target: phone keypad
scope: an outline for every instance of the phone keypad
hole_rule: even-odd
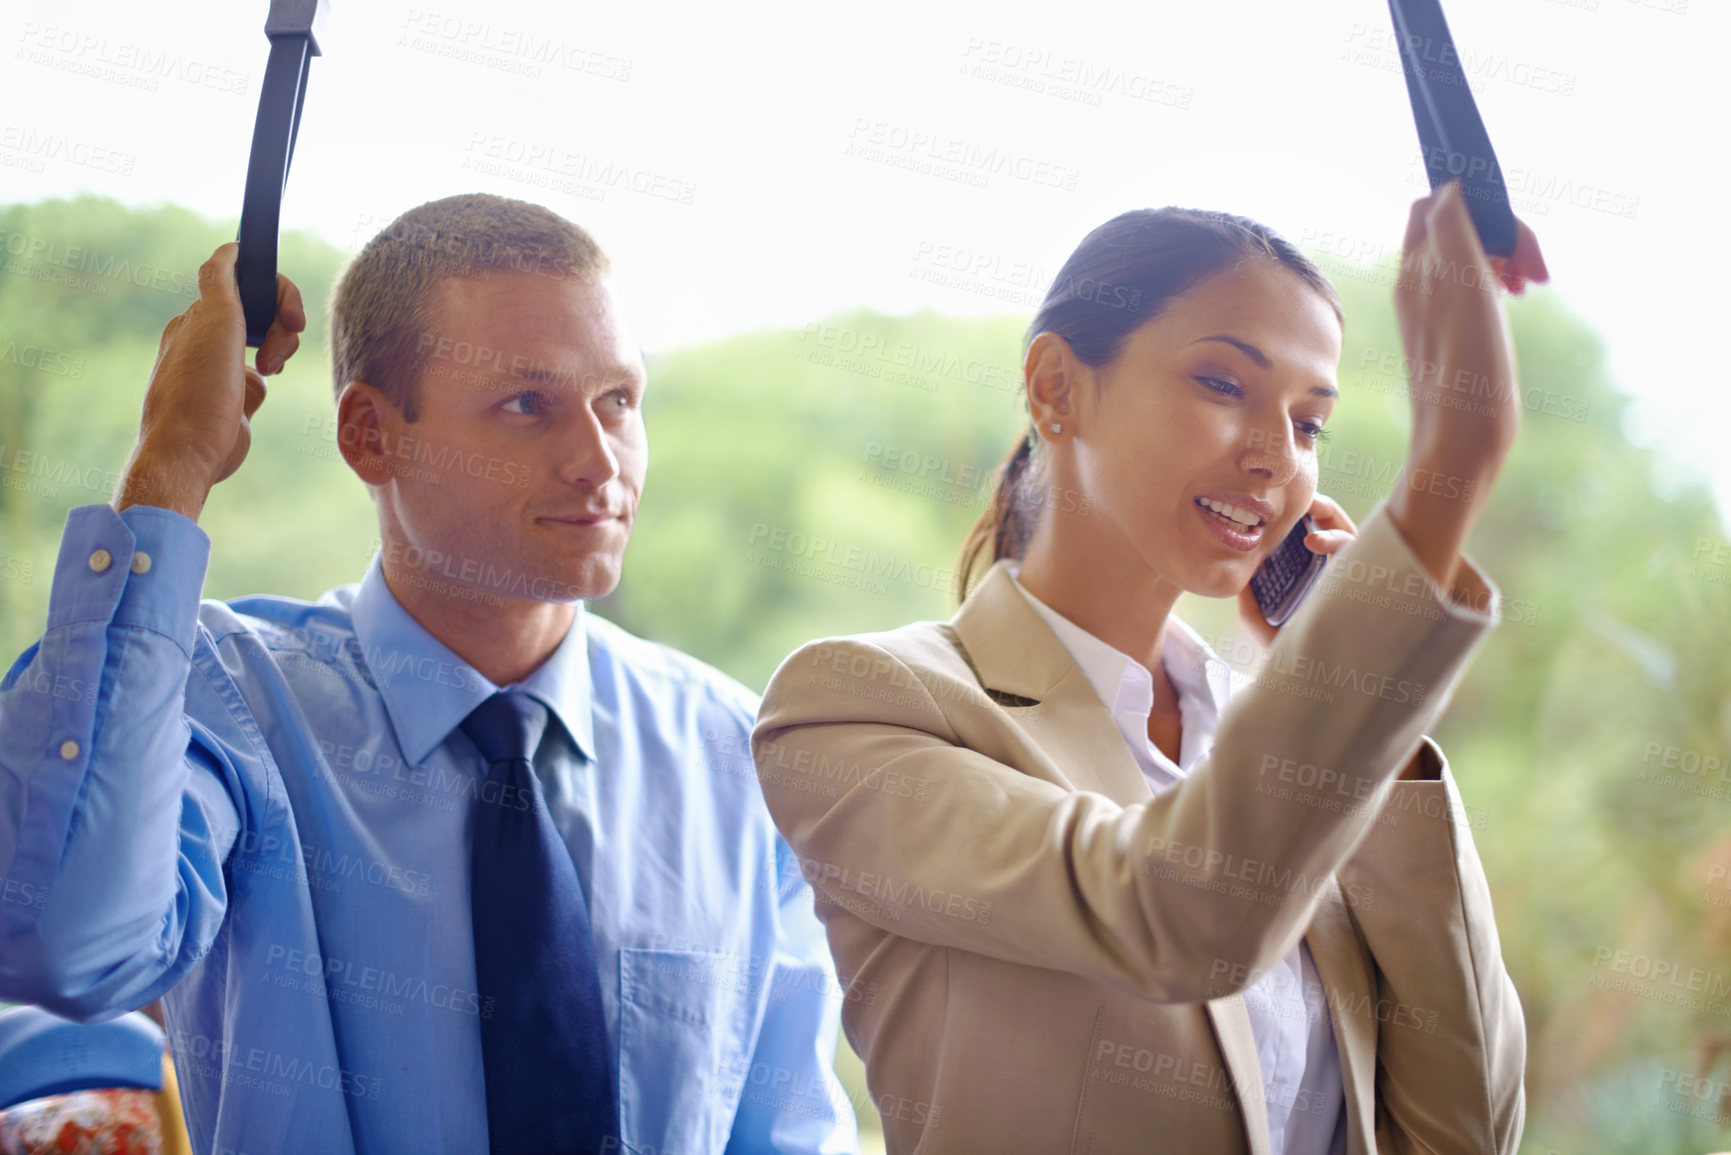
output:
[[[1252,591],[1270,624],[1279,624],[1291,611],[1291,605],[1302,594],[1326,560],[1325,555],[1315,553],[1303,544],[1309,527],[1301,521],[1280,547],[1273,552],[1251,578]]]

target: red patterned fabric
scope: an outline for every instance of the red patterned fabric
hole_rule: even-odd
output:
[[[160,1155],[161,1141],[159,1120],[152,1091],[115,1089],[85,1091],[36,1099],[0,1112],[0,1155]]]

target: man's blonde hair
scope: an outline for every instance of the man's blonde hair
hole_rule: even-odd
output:
[[[404,213],[374,236],[343,272],[332,291],[329,328],[334,394],[339,397],[349,383],[362,380],[381,390],[411,423],[418,417],[417,389],[429,336],[437,330],[434,295],[439,282],[452,277],[485,278],[498,272],[526,272],[554,279],[594,280],[607,273],[608,260],[594,239],[580,227],[541,205],[477,192],[430,201]]]

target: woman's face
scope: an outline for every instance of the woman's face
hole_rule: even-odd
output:
[[[1090,372],[1098,388],[1077,390],[1073,400],[1081,407],[1071,466],[1090,509],[1088,536],[1107,535],[1099,544],[1187,592],[1212,597],[1235,596],[1309,507],[1317,484],[1316,435],[1333,411],[1342,329],[1329,303],[1293,273],[1273,260],[1250,259],[1193,287],[1132,333],[1115,362]]]

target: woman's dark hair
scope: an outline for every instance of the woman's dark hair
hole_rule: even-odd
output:
[[[1202,281],[1249,258],[1277,260],[1323,297],[1344,325],[1344,314],[1336,291],[1317,267],[1285,238],[1253,220],[1221,212],[1165,207],[1124,212],[1089,233],[1061,267],[1028,331],[1023,353],[1039,333],[1051,331],[1064,339],[1081,362],[1097,369],[1116,360],[1130,334],[1163,311],[1169,302]],[[1043,443],[1029,426],[999,468],[992,498],[964,542],[956,574],[956,597],[964,599],[980,573],[1000,559],[1022,557],[1045,505]]]

